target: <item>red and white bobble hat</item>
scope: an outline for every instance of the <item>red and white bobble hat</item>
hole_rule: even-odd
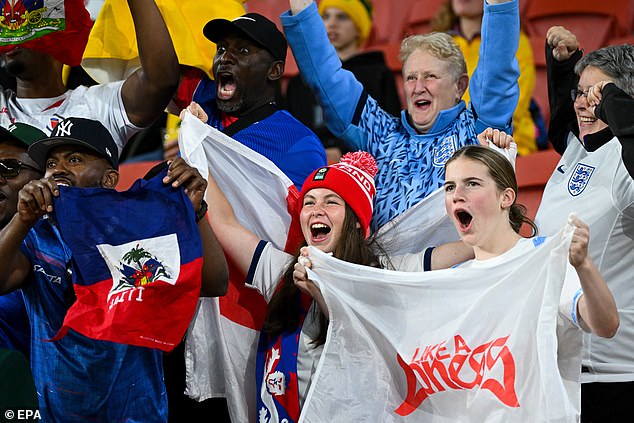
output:
[[[303,199],[306,193],[315,188],[327,188],[337,193],[351,207],[358,219],[364,231],[365,237],[369,236],[369,227],[373,210],[373,199],[376,193],[374,178],[378,170],[375,159],[367,152],[358,151],[343,155],[339,163],[316,169],[304,182],[298,204],[300,210],[303,203]]]

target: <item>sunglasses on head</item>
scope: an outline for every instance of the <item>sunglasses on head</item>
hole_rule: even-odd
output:
[[[31,169],[39,173],[42,173],[38,168],[28,165],[18,160],[14,159],[2,159],[0,162],[0,176],[6,179],[11,179],[17,177],[20,173],[23,168]]]

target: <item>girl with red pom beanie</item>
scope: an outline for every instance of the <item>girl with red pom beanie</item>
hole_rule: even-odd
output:
[[[266,416],[265,420],[272,422],[298,422],[301,408],[325,341],[328,321],[309,295],[300,291],[293,281],[293,273],[299,250],[294,256],[278,249],[270,243],[261,239],[239,223],[231,206],[211,176],[208,183],[209,216],[212,227],[226,254],[247,277],[247,283],[257,289],[268,303],[267,310],[258,348],[256,368],[257,378],[256,392],[258,416]],[[345,154],[339,163],[317,169],[305,180],[294,216],[298,221],[304,237],[303,245],[313,246],[342,260],[364,265],[379,266],[379,261],[370,247],[368,237],[375,193],[374,176],[377,171],[377,164],[372,156],[364,151]]]
[[[296,285],[293,277],[299,252],[292,255],[278,249],[268,242],[261,239],[238,222],[232,207],[211,176],[208,185],[209,215],[212,228],[227,256],[246,276],[246,282],[262,294],[268,305],[257,351],[256,374],[257,421],[278,422],[297,422],[325,343],[328,321],[320,303]],[[293,218],[298,220],[304,239],[303,246],[309,245],[331,254],[338,259],[358,264],[379,267],[388,264],[374,254],[369,228],[373,210],[373,201],[376,191],[374,181],[377,165],[373,157],[365,151],[345,154],[339,163],[317,169],[305,180]]]

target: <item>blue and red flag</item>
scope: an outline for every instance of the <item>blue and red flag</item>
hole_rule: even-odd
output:
[[[5,53],[14,49],[18,46],[35,50],[51,55],[61,62],[70,66],[76,66],[80,64],[92,25],[92,21],[83,0],[0,0],[0,53]]]
[[[148,181],[138,179],[128,191],[118,192],[112,189],[60,187],[60,196],[54,200],[54,218],[59,227],[62,238],[72,252],[72,275],[76,300],[67,313],[61,329],[53,340],[63,337],[70,328],[90,338],[171,351],[182,339],[196,308],[201,286],[202,256],[202,243],[191,202],[181,188],[175,189],[162,183],[166,170]]]

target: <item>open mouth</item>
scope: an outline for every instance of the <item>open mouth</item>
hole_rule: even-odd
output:
[[[582,124],[592,124],[596,122],[597,120],[597,118],[586,116],[579,116],[579,122]]]
[[[460,228],[463,230],[467,230],[470,226],[473,218],[471,214],[463,210],[459,210],[455,212],[455,214],[456,218],[460,224]]]
[[[429,106],[431,103],[431,101],[427,100],[419,100],[414,103],[416,107],[421,107],[421,108]]]
[[[55,181],[58,186],[73,186],[73,185],[68,179],[64,178],[54,178]]]
[[[217,93],[218,98],[222,100],[227,100],[231,99],[234,95],[236,90],[237,85],[233,74],[226,72],[222,72],[217,75],[218,86]]]
[[[311,224],[310,228],[312,240],[317,242],[326,239],[327,235],[331,232],[331,228],[328,226],[324,224],[320,223],[316,223],[312,225]]]

